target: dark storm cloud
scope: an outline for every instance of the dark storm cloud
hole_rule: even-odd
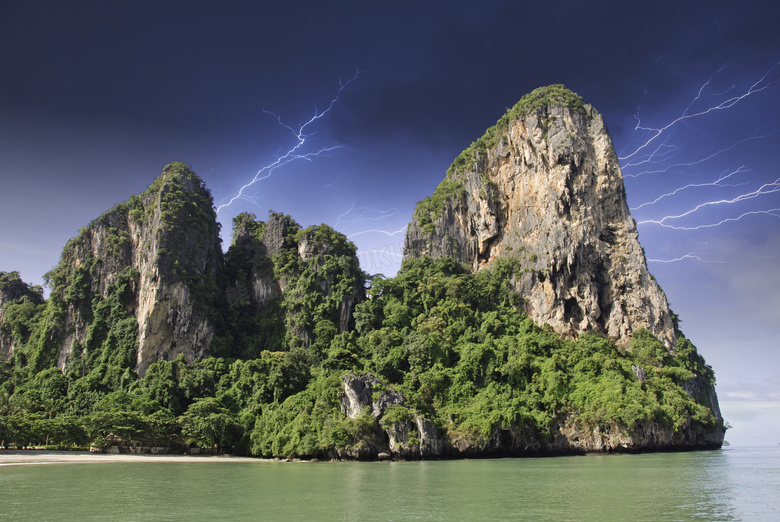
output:
[[[681,90],[703,81],[713,72],[713,63],[723,63],[734,58],[734,44],[751,54],[758,45],[766,55],[766,43],[774,38],[767,28],[747,29],[754,16],[749,5],[745,11],[720,8],[711,4],[704,9],[692,3],[571,3],[554,2],[523,5],[508,2],[477,18],[440,9],[435,17],[415,12],[426,25],[423,33],[405,31],[403,18],[388,16],[370,30],[383,45],[376,51],[360,87],[364,95],[355,95],[351,108],[358,116],[348,122],[356,135],[381,137],[403,133],[416,141],[449,143],[469,136],[473,139],[525,93],[540,85],[563,83],[583,95],[587,101],[614,114],[632,115],[645,90],[652,89],[656,98],[678,97]]]
[[[414,140],[454,140],[486,128],[522,95],[540,84],[565,83],[597,106],[608,105],[621,113],[634,110],[640,86],[625,84],[655,61],[672,73],[658,89],[667,93],[708,73],[696,65],[710,63],[718,51],[712,48],[712,32],[721,31],[724,42],[751,50],[765,44],[771,24],[755,27],[740,22],[744,18],[765,20],[751,4],[732,9],[695,3],[555,2],[542,3],[494,2],[487,7],[471,2],[443,3],[397,3],[379,8],[367,7],[364,2],[341,2],[334,8],[318,1],[251,4],[199,2],[139,2],[124,4],[81,2],[76,4],[11,2],[4,9],[0,34],[5,72],[0,83],[5,112],[25,117],[113,121],[122,126],[235,126],[244,131],[268,103],[278,112],[287,113],[340,76],[349,76],[355,67],[365,71],[350,111],[357,115],[350,120],[333,122],[348,128],[333,130],[348,139],[348,130],[360,136],[405,134]]]
[[[291,93],[287,103],[294,103],[295,91],[310,82],[318,70],[332,76],[332,65],[327,59],[330,51],[339,49],[337,39],[322,28],[331,26],[324,10],[306,9],[311,17],[293,18],[301,12],[274,10],[273,5],[246,11],[233,3],[218,8],[211,2],[188,2],[185,8],[174,2],[138,2],[123,4],[100,2],[80,2],[74,5],[62,3],[31,4],[4,18],[1,38],[6,73],[0,87],[3,98],[15,113],[46,115],[53,117],[113,120],[123,124],[150,125],[167,119],[194,124],[199,116],[203,125],[240,115],[249,106],[259,110],[256,100],[268,97],[269,92]],[[330,42],[330,48],[322,46],[321,41]]]

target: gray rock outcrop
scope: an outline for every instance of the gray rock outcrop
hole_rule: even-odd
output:
[[[403,395],[383,384],[372,374],[357,375],[351,372],[342,378],[344,392],[341,403],[341,409],[344,414],[353,419],[366,413],[378,421],[379,431],[374,438],[361,446],[367,450],[360,456],[364,458],[378,458],[379,454],[384,453],[393,458],[409,459],[426,458],[435,458],[441,456],[443,451],[443,442],[434,424],[429,420],[424,418],[405,405]],[[347,452],[345,456],[354,457]]]
[[[470,437],[438,430],[434,424],[411,409],[405,402],[403,395],[387,386],[372,374],[355,374],[351,372],[342,378],[343,390],[341,412],[354,420],[361,415],[369,415],[376,421],[377,433],[352,447],[339,449],[338,458],[359,459],[413,459],[555,455],[566,455],[590,453],[627,453],[653,451],[719,448],[723,438],[723,432],[692,425],[690,420],[679,429],[653,421],[644,421],[631,428],[612,423],[597,425],[580,423],[575,413],[557,415],[551,436],[542,436],[519,425],[510,429],[496,430],[484,439]]]

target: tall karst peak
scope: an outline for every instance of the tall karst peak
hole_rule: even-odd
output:
[[[102,363],[123,367],[135,367],[142,375],[151,363],[183,355],[188,362],[207,355],[214,330],[208,311],[214,307],[217,293],[217,273],[222,261],[220,241],[211,195],[200,178],[184,163],[175,162],[168,165],[146,191],[110,209],[94,220],[66,245],[59,264],[48,274],[54,306],[61,310],[64,320],[51,334],[52,345],[48,352],[61,368]],[[125,339],[126,349],[116,351],[116,338]]]
[[[643,328],[650,330],[670,349],[675,343],[676,333],[666,297],[648,271],[635,223],[629,212],[618,159],[602,116],[573,92],[558,84],[540,88],[526,95],[480,138],[456,158],[432,196],[418,203],[405,239],[404,258],[452,256],[476,271],[492,265],[498,258],[511,259],[517,266],[511,283],[525,297],[524,312],[538,324],[549,324],[560,334],[573,337],[587,330],[598,330],[627,344],[633,331]]]

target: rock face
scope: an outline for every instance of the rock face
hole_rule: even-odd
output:
[[[178,388],[186,396],[209,380],[219,381],[232,416],[234,400],[243,426],[249,414],[260,418],[249,438],[260,452],[286,453],[289,436],[279,426],[307,417],[327,427],[322,438],[292,445],[304,455],[360,459],[513,456],[716,448],[722,443],[724,428],[713,386],[714,374],[678,329],[663,292],[651,277],[627,206],[618,162],[601,116],[572,92],[553,85],[525,97],[455,161],[433,196],[419,203],[406,237],[405,257],[454,257],[474,272],[497,265],[502,269],[473,276],[452,259],[420,260],[394,282],[380,282],[366,301],[366,274],[360,270],[354,243],[325,224],[304,229],[288,216],[272,212],[265,223],[246,213],[235,217],[232,245],[223,257],[212,199],[202,182],[184,163],[171,163],[147,190],[103,214],[66,245],[59,265],[47,277],[52,296],[44,302],[42,289],[24,284],[16,273],[0,272],[0,362],[10,355],[32,375],[58,374],[64,394],[83,385],[91,400],[106,389],[123,390],[141,374],[156,386],[168,386],[181,365],[152,363],[181,358],[188,362],[211,355],[222,358]],[[585,336],[577,343],[566,343],[518,313],[520,307],[536,324],[548,324],[565,337],[596,330],[616,339],[622,348],[599,335]],[[353,373],[368,368],[409,392],[407,398],[370,373]],[[482,281],[502,292],[471,292]],[[592,402],[602,395],[601,376],[608,402]],[[635,399],[626,402],[610,400],[616,395]],[[69,369],[67,379],[52,368]]]
[[[356,449],[342,449],[339,457],[374,459],[383,453],[389,457],[404,459],[434,458],[442,456],[444,447],[443,442],[432,422],[409,409],[400,393],[387,387],[372,374],[357,375],[351,372],[342,378],[344,393],[341,403],[342,412],[353,420],[363,414],[370,415],[379,421],[379,431],[373,439],[366,441]]]
[[[253,214],[241,214],[234,221],[233,241],[226,257],[227,277],[230,285],[226,291],[229,306],[237,312],[248,336],[237,344],[262,347],[273,350],[292,347],[300,344],[307,348],[318,342],[319,351],[325,349],[333,336],[352,328],[354,306],[365,298],[364,275],[360,269],[355,247],[342,235],[325,224],[304,229],[288,216],[271,211],[267,222],[257,221]],[[285,330],[294,335],[283,339]]]
[[[143,375],[150,364],[159,360],[175,359],[180,353],[188,362],[208,354],[215,328],[207,316],[217,293],[217,274],[222,255],[211,195],[197,176],[184,164],[174,163],[167,166],[161,175],[147,191],[105,213],[86,227],[65,247],[60,264],[50,276],[54,285],[51,298],[62,303],[65,309],[64,327],[61,332],[62,340],[56,364],[63,369],[69,366],[87,340],[94,313],[92,300],[108,298],[112,287],[123,274],[130,276],[129,293],[123,300],[124,308],[136,318],[138,328],[136,370]]]
[[[274,279],[272,256],[278,254],[284,246],[290,223],[283,215],[272,214],[267,222],[259,223],[254,220],[254,216],[243,214],[244,219],[240,219],[236,222],[233,240],[228,257],[228,263],[235,265],[233,280],[234,285],[228,291],[228,300],[231,306],[251,299],[255,313],[265,310],[269,302],[280,297],[282,293],[281,285]],[[258,227],[262,227],[261,238],[258,238]]]
[[[604,430],[598,428],[584,428],[566,419],[559,425],[552,449],[565,452],[630,452],[699,449],[719,449],[724,441],[722,433],[687,426],[677,431],[668,426],[662,426],[654,422],[644,422],[630,431],[611,425]]]
[[[538,324],[550,324],[558,333],[572,338],[582,331],[598,330],[627,344],[632,332],[640,327],[652,331],[669,349],[675,344],[675,330],[666,297],[647,270],[645,257],[626,200],[621,171],[610,136],[601,116],[576,95],[560,86],[549,86],[527,95],[486,135],[461,154],[434,195],[419,204],[406,234],[404,257],[454,257],[477,271],[502,258],[512,258],[523,264],[522,274],[513,281],[515,287],[526,299],[524,312]]]

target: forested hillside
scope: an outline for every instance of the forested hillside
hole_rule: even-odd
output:
[[[265,349],[249,350],[245,357],[207,357],[188,364],[183,357],[153,363],[141,379],[121,353],[123,344],[138,335],[129,330],[126,338],[116,337],[115,352],[100,355],[113,363],[84,372],[84,367],[71,367],[64,374],[55,366],[36,372],[19,350],[1,364],[0,438],[8,444],[107,445],[118,439],[144,441],[147,446],[167,446],[182,452],[190,444],[234,453],[281,457],[373,457],[388,449],[384,434],[417,415],[431,421],[444,444],[438,456],[570,453],[588,450],[629,450],[716,446],[721,423],[706,403],[697,402],[685,392],[696,376],[714,382],[713,373],[682,334],[672,355],[647,330],[636,331],[629,348],[623,348],[598,333],[585,333],[576,341],[563,340],[549,328],[540,328],[516,309],[521,298],[507,283],[517,266],[505,262],[473,275],[453,259],[407,261],[397,278],[375,278],[367,291],[369,298],[355,308],[355,328],[338,334],[327,317],[316,322],[313,340],[307,345],[298,338],[286,345],[283,336],[270,337]],[[391,389],[403,396],[403,403],[387,406],[377,418],[369,407],[353,420],[343,412],[344,375],[370,373],[379,378],[372,400]],[[4,329],[9,327],[21,346],[35,337],[46,316],[24,311],[47,306],[26,295],[7,305]],[[399,454],[420,456],[420,433],[408,426],[405,442],[396,447]],[[322,301],[320,290],[299,293],[296,302]],[[3,288],[20,284],[15,273],[2,274]],[[278,258],[279,270],[288,265]],[[279,324],[270,331],[284,332]]]
[[[291,216],[271,211],[264,222],[250,213],[235,217],[230,248],[223,254],[211,193],[184,163],[170,163],[146,191],[103,213],[65,246],[60,263],[46,276],[50,296],[22,281],[17,272],[0,272],[0,446],[65,447],[164,452],[214,451],[269,457],[384,459],[538,455],[718,448],[725,432],[714,389],[714,373],[683,334],[663,292],[649,272],[626,201],[617,159],[601,116],[562,86],[549,86],[526,96],[480,139],[458,157],[434,195],[419,204],[408,230],[404,264],[393,279],[363,273],[354,243],[326,224],[303,228]]]

